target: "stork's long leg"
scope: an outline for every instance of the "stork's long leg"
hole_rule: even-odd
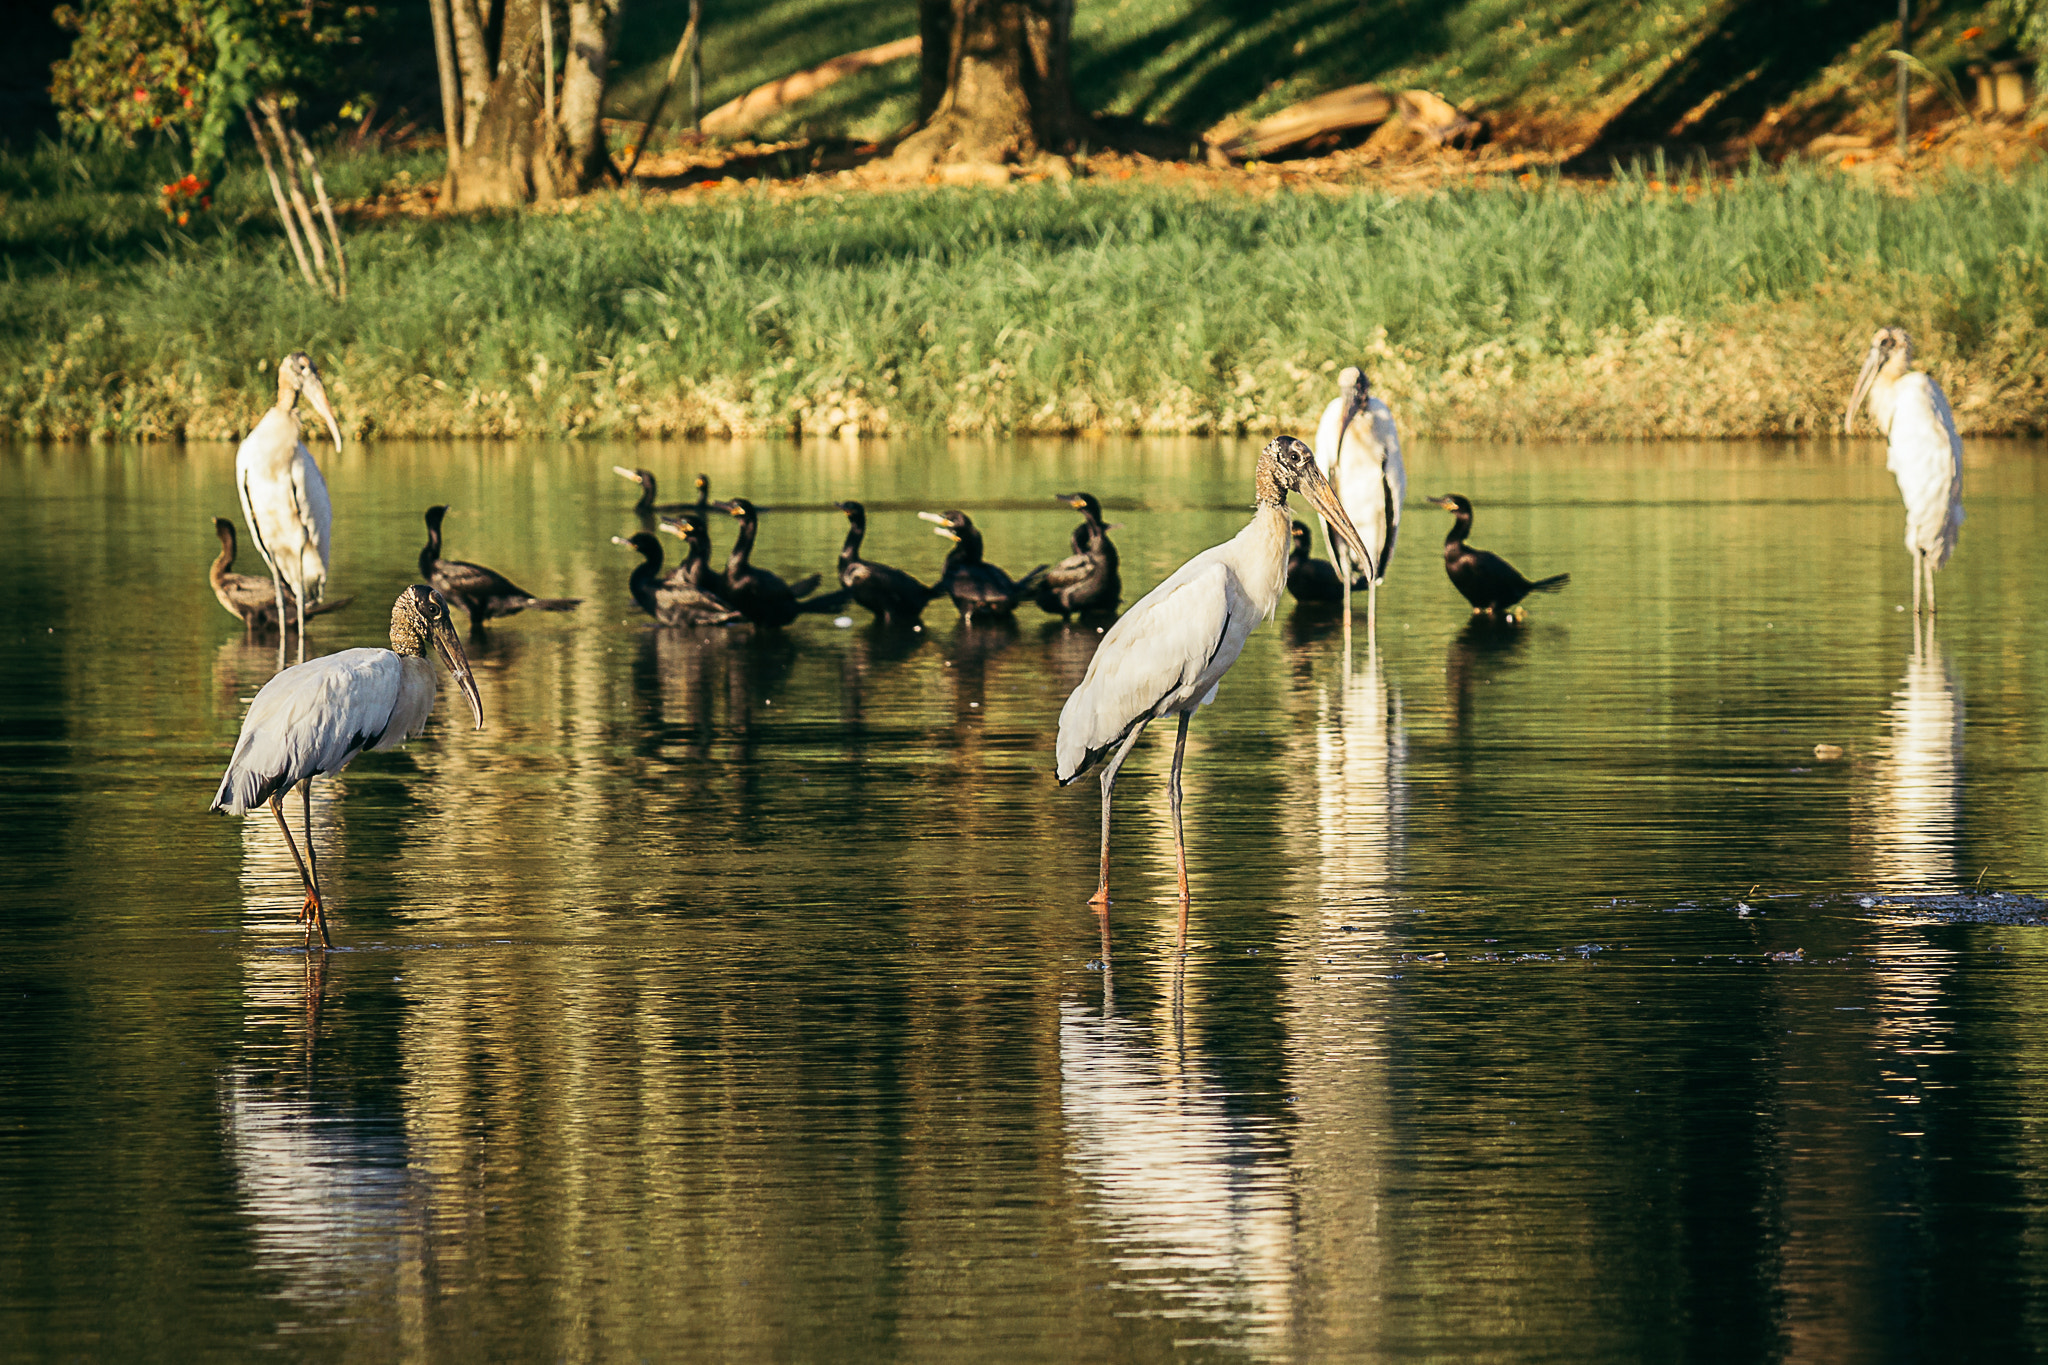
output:
[[[1376,617],[1377,581],[1368,583],[1368,649],[1372,648],[1376,643]]]
[[[1935,569],[1931,555],[1924,553],[1920,556],[1920,570],[1925,575],[1926,587],[1927,612],[1931,622],[1937,610],[1935,602]]]
[[[311,827],[310,787],[312,778],[308,777],[301,784],[303,826],[305,834],[306,856],[311,873],[312,887],[312,909],[325,947],[332,947],[324,917],[324,906],[319,896],[317,862],[317,853]]]
[[[308,910],[314,912],[314,922],[318,924],[324,943],[331,947],[331,943],[327,938],[324,917],[315,881],[290,832],[282,807],[283,792],[276,792],[270,799],[271,808],[302,878],[306,891],[306,903],[301,913],[302,922],[306,919]],[[309,850],[312,844],[309,815],[306,826],[306,837]],[[311,946],[311,926],[307,931],[307,947]],[[309,791],[310,783],[309,778],[304,785]]]
[[[1187,917],[1190,899],[1182,818],[1182,789],[1181,778],[1185,746],[1191,714],[1184,711],[1180,713],[1169,784],[1169,791],[1180,900],[1179,931],[1180,946],[1185,949]]]
[[[1099,887],[1090,903],[1106,907],[1109,903],[1109,864],[1111,795],[1117,772],[1151,718],[1147,717],[1134,725],[1103,770],[1100,779],[1102,797],[1101,814],[1101,850]]]
[[[282,589],[282,577],[274,562],[267,561],[270,565],[275,597],[276,618],[279,632],[278,667],[281,671],[285,667],[286,659],[285,623],[287,619]]]

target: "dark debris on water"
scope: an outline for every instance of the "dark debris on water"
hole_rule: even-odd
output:
[[[2048,898],[2013,892],[1973,892],[1966,893],[1911,895],[1889,894],[1856,896],[1853,903],[1860,908],[1887,914],[1909,913],[1921,915],[1947,923],[1969,923],[1999,925],[2048,925]]]

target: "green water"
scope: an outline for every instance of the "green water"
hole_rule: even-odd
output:
[[[422,740],[316,785],[313,816],[338,952],[300,952],[298,879],[273,825],[205,813],[245,707],[275,664],[210,598],[211,516],[236,514],[229,446],[0,450],[0,1148],[0,1336],[7,1358],[610,1359],[2024,1359],[2048,1339],[2046,955],[2038,929],[1951,925],[1888,907],[1887,895],[2048,882],[2042,454],[2033,444],[1972,444],[1966,524],[1933,641],[1914,649],[1898,499],[1875,445],[1491,448],[1418,444],[1376,651],[1282,605],[1194,724],[1188,752],[1191,945],[1179,955],[1163,778],[1171,728],[1146,739],[1118,785],[1115,907],[1095,916],[1096,789],[1051,780],[1054,723],[1097,638],[1026,611],[1017,630],[962,632],[942,605],[909,637],[809,617],[778,637],[651,630],[628,600],[629,463],[768,505],[757,558],[786,576],[830,568],[849,495],[870,505],[870,556],[932,577],[945,548],[913,511],[965,507],[1013,572],[1062,553],[1075,516],[1050,494],[1087,487],[1119,522],[1127,601],[1244,522],[1255,442],[360,446],[322,454],[337,508],[333,591],[357,602],[313,626],[314,651],[381,642],[390,601],[413,577],[425,505],[451,503],[446,549],[583,608],[504,621],[470,646],[488,727],[472,733],[451,690]],[[1473,634],[1434,553],[1448,520],[1418,496],[1456,490],[1479,504],[1474,542],[1573,582],[1509,634]]]

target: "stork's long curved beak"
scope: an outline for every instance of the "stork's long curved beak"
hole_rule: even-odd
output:
[[[1366,567],[1369,579],[1375,580],[1379,577],[1375,558],[1366,547],[1365,542],[1339,501],[1333,489],[1319,469],[1311,463],[1303,469],[1298,489],[1342,538],[1349,549],[1355,562]]]
[[[324,386],[316,373],[309,373],[303,382],[301,391],[325,422],[337,452],[342,448],[342,438],[337,421],[324,391]]]
[[[452,624],[444,612],[431,626],[432,640],[473,714],[475,730],[483,729],[484,721],[479,692],[467,661],[466,654]]]
[[[1842,430],[1845,435],[1852,431],[1855,413],[1866,397],[1884,362],[1885,356],[1878,346],[1873,344],[1859,373],[1844,413]]]

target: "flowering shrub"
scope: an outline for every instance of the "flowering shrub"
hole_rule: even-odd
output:
[[[52,67],[51,95],[66,133],[131,142],[140,133],[161,132],[179,139],[190,149],[192,174],[163,190],[167,209],[177,216],[208,205],[204,176],[219,158],[227,130],[242,107],[259,94],[275,92],[282,106],[291,107],[299,97],[342,83],[378,13],[375,6],[338,0],[104,0],[55,10],[56,22],[76,33],[70,53]]]

